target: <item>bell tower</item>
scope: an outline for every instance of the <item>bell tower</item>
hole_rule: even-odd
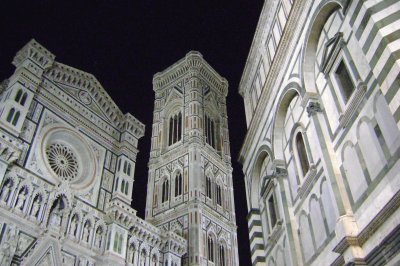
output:
[[[226,99],[228,91],[228,81],[222,77],[205,61],[200,53],[191,51],[184,58],[162,72],[154,75],[153,84],[155,95],[150,159],[149,163],[148,188],[146,208],[146,219],[160,228],[171,230],[186,238],[188,242],[188,253],[185,257],[183,265],[238,265],[237,239],[235,217],[233,192],[231,158],[230,154],[226,104]]]

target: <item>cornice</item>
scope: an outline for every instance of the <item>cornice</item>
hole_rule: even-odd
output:
[[[174,64],[163,71],[155,74],[153,77],[153,90],[157,92],[162,89],[167,88],[177,80],[187,76],[189,74],[192,76],[198,76],[200,77],[209,83],[223,95],[227,97],[228,89],[228,82],[225,78],[221,76],[207,63],[200,52],[194,51],[190,51],[186,56],[178,61]]]
[[[272,18],[271,12],[274,10],[270,8],[272,2],[277,0],[266,0],[263,6],[258,23],[257,24],[256,31],[254,35],[248,56],[246,61],[241,79],[239,84],[239,88],[238,92],[243,98],[244,89],[247,85],[247,83],[250,79],[251,73],[253,73],[256,66],[255,59],[259,55],[260,47],[266,31],[266,25]]]
[[[303,25],[308,13],[303,11],[306,10],[314,3],[312,1],[302,0],[294,1],[290,15],[287,22],[279,45],[276,52],[273,63],[272,63],[266,79],[265,85],[254,113],[252,120],[250,124],[241,149],[239,153],[238,161],[243,164],[248,155],[250,147],[262,122],[263,115],[265,111],[265,107],[270,99],[271,91],[278,78],[278,74],[282,72],[282,67],[285,63],[285,61],[290,55],[289,51],[293,51],[294,46],[298,44],[297,39],[293,36],[299,35],[302,29],[301,25]]]

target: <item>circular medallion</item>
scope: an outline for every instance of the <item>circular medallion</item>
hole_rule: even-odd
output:
[[[81,90],[79,93],[79,97],[81,101],[85,104],[87,104],[87,105],[91,103],[91,99],[89,95],[86,91]]]

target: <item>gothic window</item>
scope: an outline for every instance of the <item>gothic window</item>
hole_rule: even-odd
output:
[[[221,244],[220,243],[219,250],[219,256],[220,266],[224,266],[226,265],[225,260],[226,262],[225,255],[225,249],[223,245]]]
[[[341,59],[335,71],[334,72],[334,76],[336,80],[341,93],[343,97],[345,103],[347,103],[355,89],[355,87],[352,81],[352,79],[345,63],[343,59]]]
[[[129,185],[128,181],[126,181],[125,186],[124,192],[127,196],[128,194],[129,189]]]
[[[175,197],[182,195],[182,175],[179,171],[179,174],[178,172],[175,178]]]
[[[211,236],[208,236],[208,251],[207,256],[208,254],[208,260],[212,262],[214,262],[214,242]]]
[[[182,136],[182,114],[183,113],[180,112],[176,113],[169,118],[169,128],[168,145],[171,145],[181,140]]]
[[[119,178],[117,178],[115,184],[115,191],[119,190],[118,189],[119,182]]]
[[[162,185],[162,203],[166,202],[167,200],[168,202],[169,196],[169,182],[166,178],[166,181],[165,179]]]
[[[127,163],[125,160],[124,165],[123,171],[126,175],[127,171]]]
[[[301,132],[298,132],[295,138],[295,144],[297,152],[298,162],[302,172],[303,177],[306,175],[309,170],[310,167],[308,158],[306,148],[304,141],[303,136]]]
[[[212,198],[211,183],[211,178],[208,176],[206,176],[206,196],[211,199]]]
[[[23,89],[19,89],[16,95],[15,100],[15,101],[23,106],[24,106],[25,103],[27,98],[27,93],[22,90]]]
[[[217,183],[216,190],[216,196],[217,204],[221,206],[222,206],[222,195],[221,186],[218,184]]]
[[[16,126],[18,122],[20,115],[20,111],[16,111],[15,108],[11,108],[7,116],[6,120],[14,126]]]
[[[125,180],[122,180],[121,185],[121,192],[124,193],[125,187]]]
[[[121,159],[119,159],[118,166],[118,171],[120,171],[121,165]]]
[[[127,171],[127,175],[130,176],[131,172],[131,165],[132,164],[128,163]]]
[[[215,137],[215,123],[213,119],[211,119],[206,113],[205,117],[204,122],[205,137],[206,143],[210,145],[211,147],[216,148]]]

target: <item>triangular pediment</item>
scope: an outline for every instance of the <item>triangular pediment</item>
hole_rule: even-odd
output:
[[[45,266],[62,265],[60,244],[53,238],[49,237],[45,237],[45,238],[41,240],[34,249],[33,253],[25,260],[23,261],[22,265]]]
[[[182,100],[182,94],[178,89],[174,87],[175,88],[170,89],[166,102],[166,104],[167,104],[174,101],[179,100],[179,101]]]
[[[324,49],[322,61],[322,71],[324,74],[328,74],[333,65],[334,62],[338,55],[340,51],[343,38],[343,33],[339,32],[337,34],[326,42]]]
[[[116,122],[123,117],[123,114],[96,78],[91,74],[62,64],[58,62],[55,62],[52,68],[46,71],[45,75],[50,80],[69,96],[80,103],[105,120],[112,124],[116,124]]]

